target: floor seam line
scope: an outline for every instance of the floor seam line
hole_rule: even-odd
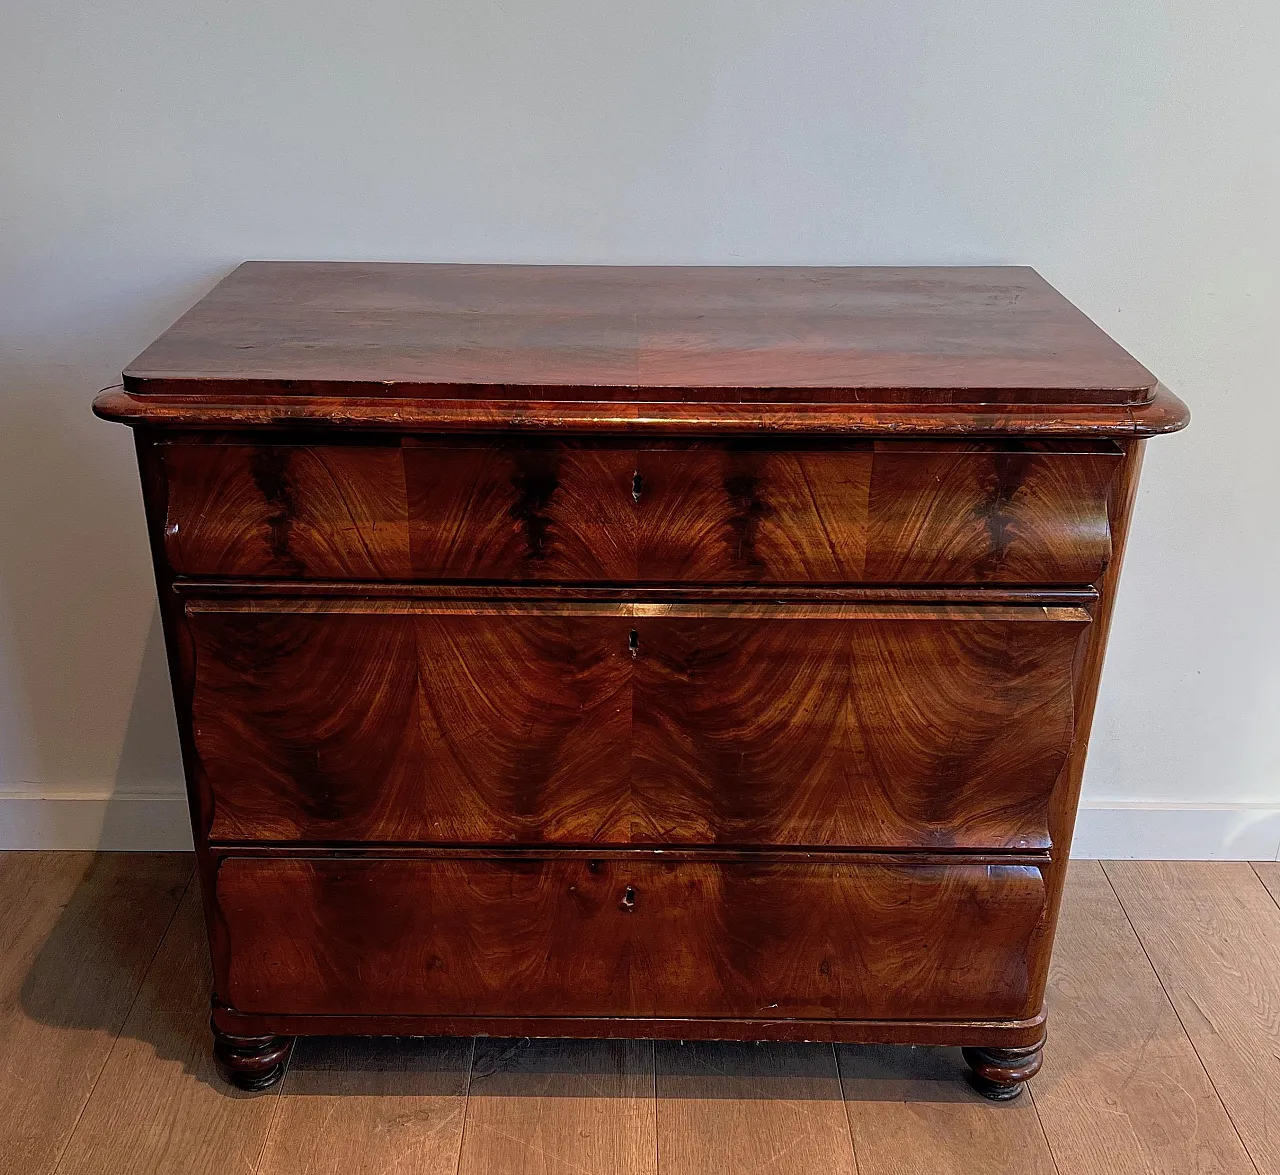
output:
[[[1054,1171],[1056,1175],[1061,1175],[1061,1170],[1052,1144],[1049,1138],[1047,1130],[1039,1112],[1039,1107],[1034,1095],[1033,1082],[1028,1081],[1026,1087],[1026,1094],[1030,1099],[1034,1114],[1043,1139],[1044,1139],[1047,1153]]]
[[[289,1056],[284,1060],[285,1067],[278,1084],[273,1092],[274,1100],[271,1118],[261,1144],[255,1161],[251,1169],[255,1175],[259,1175],[270,1144],[274,1135],[281,1107],[281,1102],[289,1066],[294,1050],[290,1050]]]
[[[123,1032],[129,1021],[155,960],[185,898],[197,870],[194,861],[187,879],[175,903],[169,919],[157,938],[155,948],[142,973],[133,995],[91,1086],[51,1170],[51,1175],[56,1175],[62,1167],[65,1157],[77,1133],[84,1115]],[[102,852],[96,852],[94,856],[100,856]]]
[[[461,1175],[461,1162],[465,1145],[465,1134],[468,1122],[472,1080],[477,1046],[477,1038],[473,1036],[468,1057],[466,1082],[464,1092],[463,1116],[459,1131],[459,1139],[455,1167],[455,1175]]]
[[[1151,958],[1146,946],[1107,870],[1107,862],[1102,862],[1103,874],[1114,894],[1147,961],[1161,988],[1162,992],[1195,1056],[1210,1086],[1252,1167],[1257,1175],[1263,1175],[1235,1123],[1234,1118],[1205,1063],[1174,1002],[1163,979]]]
[[[658,1095],[657,1066],[658,1054],[658,1042],[649,1039],[648,1044],[651,1065],[653,1120],[654,1169],[655,1175],[661,1175],[661,1151],[660,1132],[658,1119],[660,1106]]]
[[[854,1138],[853,1125],[850,1118],[850,1106],[845,1088],[839,1050],[834,1042],[829,1045],[832,1051],[844,1114],[855,1175],[861,1175],[861,1170]]]
[[[1279,909],[1280,909],[1280,897],[1267,886],[1265,881],[1258,872],[1256,867],[1259,862],[1249,862],[1250,869]],[[1261,862],[1264,863],[1275,863],[1273,862]]]

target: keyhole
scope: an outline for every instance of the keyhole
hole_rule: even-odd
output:
[[[641,496],[643,485],[642,475],[637,471],[633,473],[632,488],[632,496],[634,501],[638,503]]]
[[[625,889],[623,897],[620,903],[620,909],[625,912],[633,912],[635,907],[636,897],[636,892],[634,886],[628,885]]]
[[[631,629],[628,642],[630,654],[634,659],[637,656],[639,643],[638,638],[638,633],[636,629]]]

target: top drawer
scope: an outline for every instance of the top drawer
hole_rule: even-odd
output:
[[[638,446],[597,442],[434,442],[409,438],[388,444],[244,444],[173,442],[163,446],[168,498],[164,548],[177,574],[301,579],[549,582],[849,584],[1088,584],[1097,580],[1110,557],[1109,487],[1123,457],[1111,442],[978,443],[885,441],[783,446],[749,441]]]

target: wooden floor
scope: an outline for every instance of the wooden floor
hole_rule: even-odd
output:
[[[234,1092],[212,1070],[206,1026],[208,975],[190,856],[184,855],[0,853],[0,1170],[7,1175],[168,1172],[345,1175],[358,1172],[703,1175],[854,1175],[1230,1173],[1280,1174],[1280,863],[1074,863],[1050,983],[1050,1045],[1030,1096],[1004,1106],[981,1101],[963,1085],[957,1049],[492,1040],[326,1040],[301,1042],[282,1084],[259,1096]]]

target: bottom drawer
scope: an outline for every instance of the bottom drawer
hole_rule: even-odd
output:
[[[895,1019],[1007,1019],[1036,1015],[1042,995],[1035,966],[1046,914],[1046,891],[1039,865],[971,862],[936,864],[724,858],[563,853],[533,858],[474,854],[369,858],[226,857],[217,872],[216,901],[228,944],[219,972],[219,995],[238,1011],[275,1014],[705,1017]]]

